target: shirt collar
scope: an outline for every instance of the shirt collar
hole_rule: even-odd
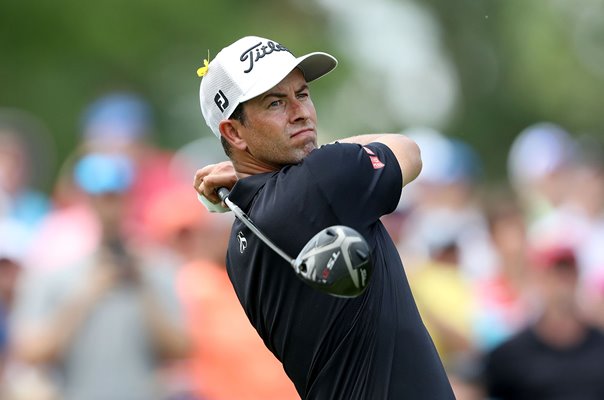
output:
[[[243,210],[248,210],[252,201],[256,195],[262,188],[269,179],[279,172],[277,171],[254,175],[238,180],[232,190],[229,196],[229,199]]]

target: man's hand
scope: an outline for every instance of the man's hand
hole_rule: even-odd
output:
[[[198,194],[204,197],[214,204],[219,204],[221,201],[216,192],[219,187],[224,187],[230,190],[234,186],[238,179],[235,172],[233,165],[229,160],[215,164],[211,164],[196,171],[194,179],[193,185]]]

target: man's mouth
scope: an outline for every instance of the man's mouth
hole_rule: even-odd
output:
[[[308,135],[310,134],[314,135],[315,131],[313,128],[306,128],[295,132],[290,136],[292,138],[304,135]]]

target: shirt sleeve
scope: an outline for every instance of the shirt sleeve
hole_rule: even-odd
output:
[[[392,151],[384,144],[376,142],[363,146],[357,144],[337,143],[323,146],[313,152],[304,160],[303,164],[308,170],[311,178],[317,186],[319,193],[332,208],[334,212],[343,223],[362,220],[368,225],[374,223],[382,216],[395,210],[399,202],[403,185],[402,173],[398,162]]]

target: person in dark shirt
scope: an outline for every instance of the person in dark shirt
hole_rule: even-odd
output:
[[[589,400],[604,399],[604,334],[589,324],[582,318],[577,302],[578,269],[574,253],[570,248],[554,246],[535,251],[535,289],[541,310],[534,322],[487,354],[485,364],[485,375],[488,393],[494,398],[500,400],[512,399],[517,400],[530,399],[551,400]]]
[[[371,399],[453,399],[454,395],[436,350],[418,312],[398,252],[379,218],[395,210],[404,185],[414,180],[421,171],[421,157],[416,143],[399,134],[371,134],[352,137],[317,147],[317,117],[307,84],[331,71],[338,62],[327,53],[313,53],[297,58],[279,42],[259,37],[245,37],[222,49],[217,56],[198,71],[203,78],[200,89],[201,109],[207,124],[221,141],[231,161],[204,167],[196,173],[194,186],[207,202],[220,204],[215,190],[221,186],[231,189],[229,199],[243,210],[266,235],[288,254],[297,254],[312,236],[328,226],[346,225],[360,232],[370,245],[373,271],[368,287],[361,296],[341,299],[316,290],[298,278],[293,269],[238,220],[233,223],[227,257],[227,269],[235,291],[250,321],[266,345],[280,361],[302,399]]]

